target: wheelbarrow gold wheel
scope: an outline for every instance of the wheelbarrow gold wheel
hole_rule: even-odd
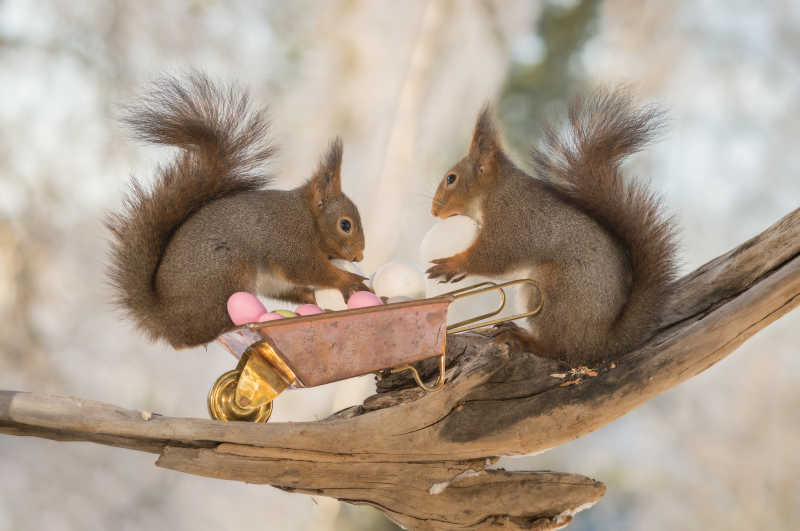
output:
[[[271,401],[261,406],[250,408],[242,406],[236,403],[235,397],[237,385],[242,371],[238,368],[222,374],[216,381],[208,394],[208,407],[210,415],[213,419],[227,421],[266,422],[271,416],[273,405]]]

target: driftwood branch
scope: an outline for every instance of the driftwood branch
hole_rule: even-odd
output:
[[[8,391],[0,392],[0,433],[64,440],[82,440],[159,454],[157,466],[199,475],[273,485],[284,490],[330,496],[347,502],[374,505],[400,524],[412,529],[553,529],[567,524],[573,513],[600,500],[606,488],[600,483],[578,475],[535,472],[508,472],[489,468],[499,456],[541,451],[575,439],[610,422],[653,397],[713,366],[751,336],[800,304],[800,208],[759,235],[680,280],[680,296],[671,305],[662,330],[643,347],[589,373],[552,377],[565,370],[556,363],[527,353],[509,352],[508,347],[478,334],[462,334],[448,340],[448,382],[443,391],[427,394],[413,387],[405,375],[393,375],[378,382],[378,394],[323,421],[259,425],[164,417],[78,399]],[[435,370],[423,364],[423,373]]]

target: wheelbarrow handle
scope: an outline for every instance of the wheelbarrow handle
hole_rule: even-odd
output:
[[[453,334],[475,329],[534,315],[541,311],[544,301],[541,290],[536,282],[531,279],[518,279],[499,284],[488,281],[443,294],[442,297],[451,296],[453,301],[491,291],[497,291],[501,296],[500,305],[496,310],[452,324],[447,326],[447,334]],[[502,312],[506,304],[506,296],[504,288],[521,284],[529,284],[536,288],[539,295],[539,304],[533,309],[529,311],[488,321],[483,320]]]

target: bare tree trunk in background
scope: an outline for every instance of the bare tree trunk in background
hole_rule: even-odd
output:
[[[388,261],[396,246],[391,243],[397,240],[397,225],[396,220],[398,209],[394,208],[398,201],[416,183],[421,182],[418,175],[408,175],[410,169],[415,168],[416,142],[418,122],[428,85],[430,69],[441,27],[444,23],[445,7],[442,2],[434,1],[426,5],[423,12],[420,33],[412,53],[407,73],[399,94],[394,123],[390,134],[376,191],[372,196],[374,200],[367,214],[367,223],[371,228],[370,237],[384,243],[378,247],[378,255],[368,249],[365,264],[367,272]]]
[[[72,398],[8,391],[0,392],[0,433],[92,442],[159,454],[157,466],[209,477],[272,485],[284,490],[331,497],[351,503],[372,505],[405,527],[413,529],[554,529],[567,525],[574,513],[595,504],[606,491],[602,483],[579,475],[548,472],[508,472],[490,468],[498,456],[540,452],[582,436],[610,422],[658,394],[708,369],[757,332],[800,304],[800,208],[754,238],[679,280],[680,289],[661,331],[645,345],[611,364],[580,373],[564,374],[555,362],[517,351],[477,333],[453,336],[448,343],[448,381],[443,391],[425,394],[401,373],[380,380],[377,393],[363,403],[318,422],[280,423],[263,425],[165,417]],[[422,375],[433,376],[435,363],[422,362]]]

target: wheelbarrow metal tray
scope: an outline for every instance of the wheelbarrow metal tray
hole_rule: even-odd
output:
[[[217,340],[239,359],[238,367],[221,375],[210,390],[207,401],[211,417],[218,420],[265,422],[270,418],[274,398],[288,387],[311,387],[387,369],[393,372],[410,370],[417,384],[426,391],[437,391],[446,384],[445,342],[447,334],[464,332],[475,328],[534,315],[542,309],[543,298],[533,310],[491,320],[502,311],[506,302],[505,287],[526,283],[537,287],[532,279],[520,279],[498,284],[488,281],[449,292],[434,298],[257,323],[241,326],[221,335]],[[499,308],[447,326],[447,309],[453,301],[495,290],[500,294]],[[425,384],[412,363],[437,356],[439,363],[439,374],[435,384]]]
[[[448,296],[428,299],[319,314],[297,318],[291,318],[247,325],[250,332],[267,341],[296,374],[298,386],[311,387],[411,363],[443,354],[445,349],[447,309],[453,298]]]

